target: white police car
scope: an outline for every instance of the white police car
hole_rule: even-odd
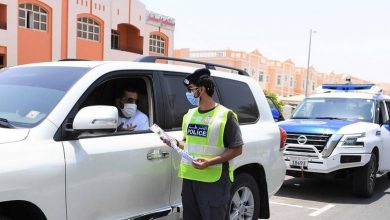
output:
[[[373,194],[376,178],[385,174],[390,170],[390,97],[382,95],[380,89],[372,84],[348,84],[328,84],[322,86],[322,93],[316,94],[307,98],[300,104],[290,120],[280,122],[279,126],[286,130],[288,136],[284,152],[284,159],[287,166],[287,175],[298,176],[317,176],[314,174],[326,174],[348,176],[344,174],[353,174],[353,192],[359,196],[368,197]]]

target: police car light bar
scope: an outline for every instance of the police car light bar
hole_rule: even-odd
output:
[[[354,92],[358,92],[370,94],[382,94],[383,90],[379,87],[374,85],[375,84],[354,84],[348,83],[346,84],[323,84],[322,87],[318,87],[316,90],[316,93],[320,93],[339,92],[350,92],[348,91]]]
[[[323,84],[322,87],[322,89],[334,90],[345,91],[364,90],[369,90],[375,85],[373,84]]]

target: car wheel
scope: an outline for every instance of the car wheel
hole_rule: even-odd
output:
[[[260,200],[259,191],[257,184],[254,178],[250,175],[246,173],[242,173],[236,177],[231,189],[231,197],[229,201],[229,205],[228,207],[230,220],[257,220],[259,215]]]
[[[390,172],[389,173],[388,171],[387,176],[390,180]]]
[[[376,181],[377,163],[377,158],[375,154],[371,154],[371,157],[369,162],[364,166],[355,170],[355,172],[353,182],[353,189],[354,193],[358,196],[365,197],[369,197],[373,194],[375,186]]]

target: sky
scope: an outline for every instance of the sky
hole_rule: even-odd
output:
[[[390,83],[390,24],[390,1],[384,0],[267,0],[141,0],[149,10],[175,18],[176,24],[174,36],[174,49],[188,48],[192,50],[220,50],[229,49],[250,52],[257,49],[268,59],[285,61],[290,58],[297,67],[307,67],[310,33],[310,29],[317,31],[312,36],[310,65],[315,67],[317,71],[327,73],[333,72],[347,74],[377,83],[381,82]]]

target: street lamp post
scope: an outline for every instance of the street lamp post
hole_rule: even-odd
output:
[[[307,70],[306,80],[305,85],[305,97],[307,97],[309,80],[309,72],[310,60],[311,46],[311,42],[312,34],[317,32],[315,30],[314,32],[311,28],[310,31],[309,44],[308,55]]]

